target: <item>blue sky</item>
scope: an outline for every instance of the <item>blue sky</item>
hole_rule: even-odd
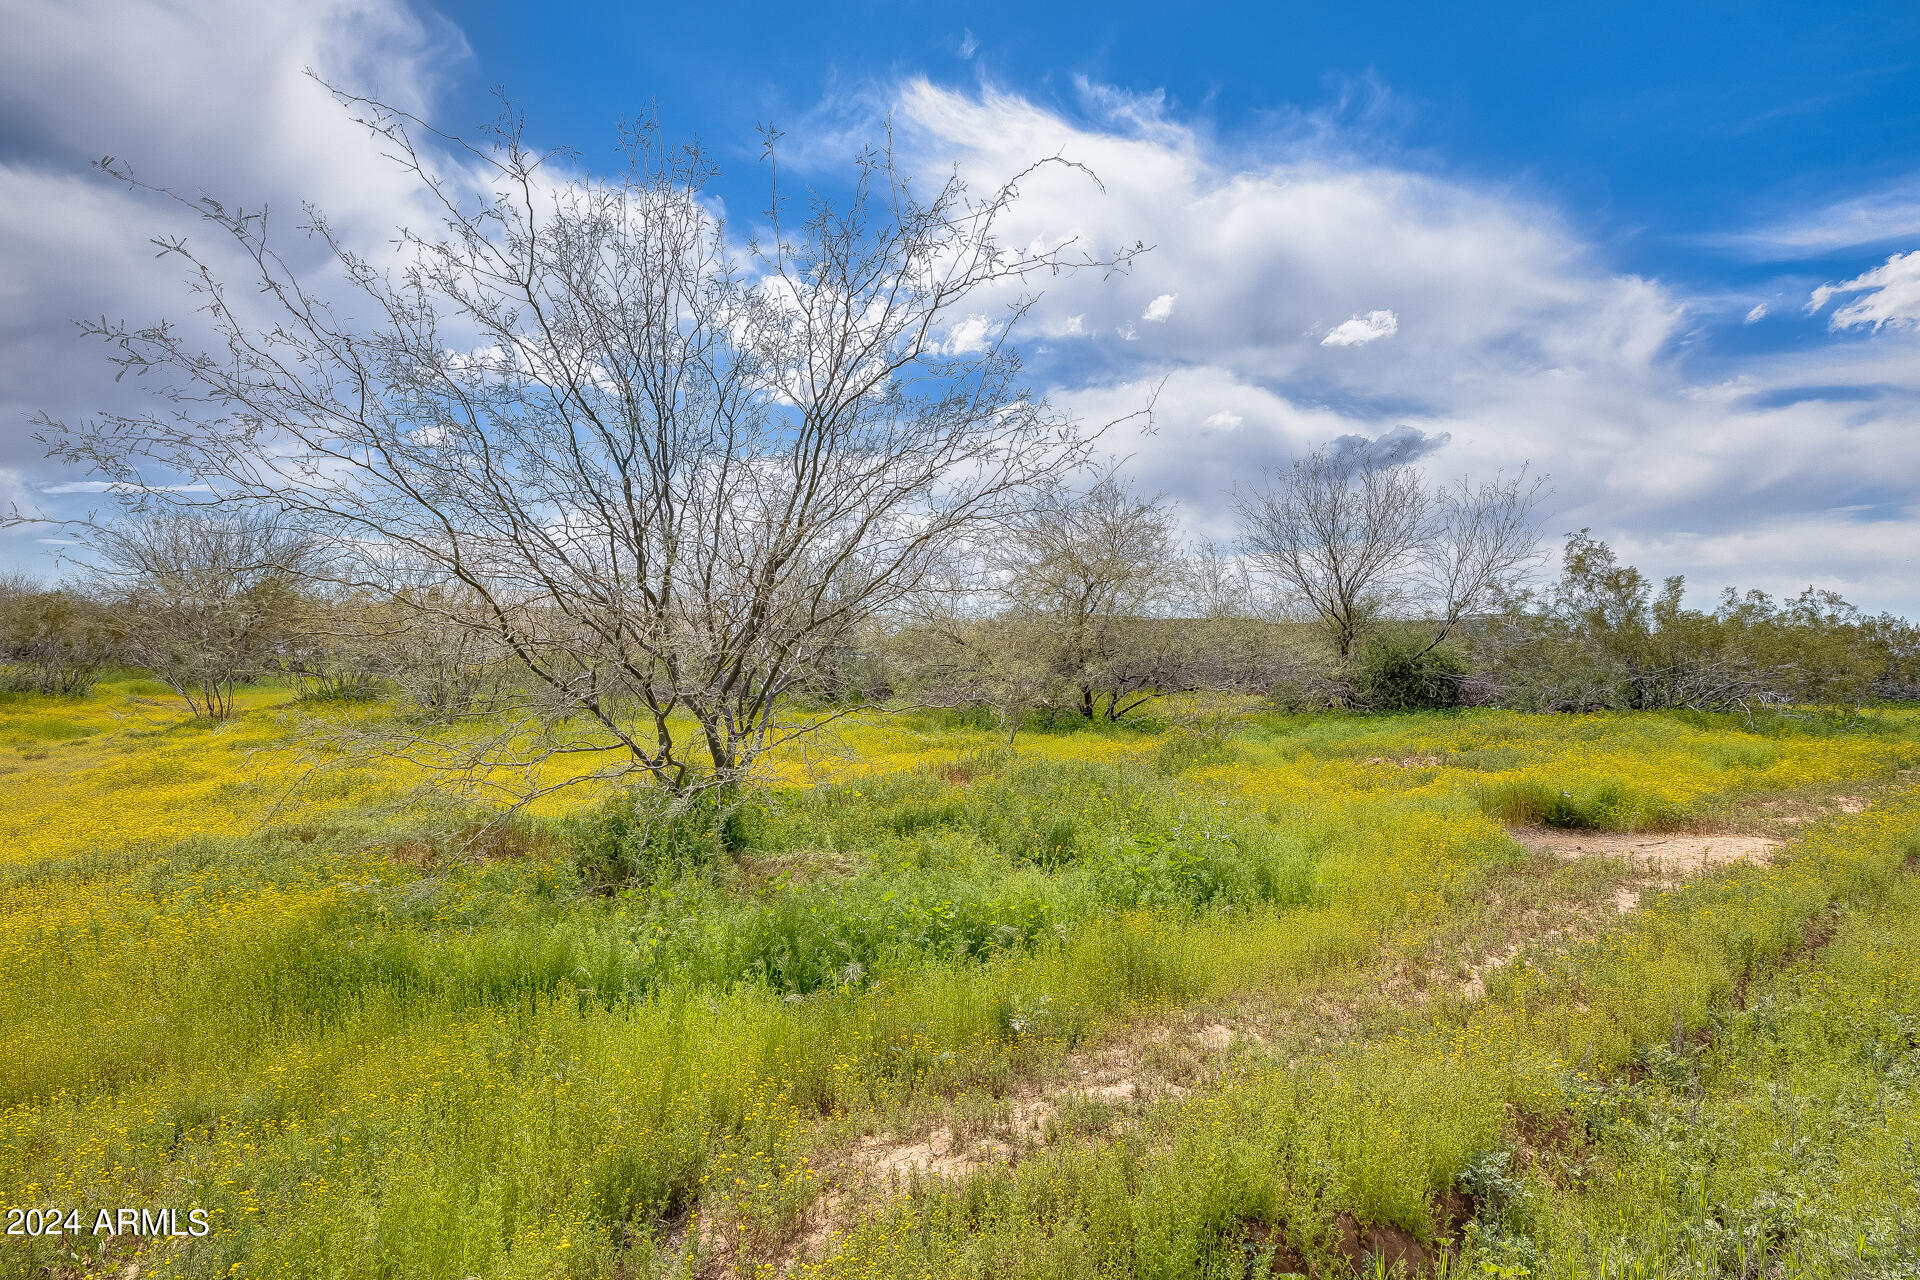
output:
[[[788,170],[831,191],[849,153],[891,118],[910,164],[990,181],[1055,148],[1095,166],[1109,190],[1044,188],[1031,193],[1025,230],[1156,245],[1127,281],[1062,285],[1036,309],[1028,342],[1043,390],[1091,419],[1117,415],[1164,383],[1158,433],[1110,442],[1141,482],[1178,498],[1195,533],[1224,536],[1223,496],[1233,481],[1338,436],[1400,434],[1437,476],[1529,463],[1554,477],[1549,532],[1588,524],[1653,573],[1684,572],[1696,587],[1837,585],[1863,604],[1920,613],[1920,334],[1920,8],[1912,5],[1224,5],[1170,19],[1167,6],[942,6],[574,5],[336,0],[281,6],[207,0],[175,5],[5,1],[15,38],[0,58],[0,208],[12,237],[0,290],[0,496],[71,513],[77,482],[38,460],[22,422],[31,409],[71,416],[120,396],[62,326],[73,314],[143,314],[174,299],[141,250],[160,213],[102,185],[84,162],[111,150],[168,181],[283,207],[311,198],[373,237],[410,205],[298,72],[307,65],[463,130],[491,115],[488,87],[504,86],[539,140],[576,146],[590,169],[610,160],[614,122],[656,102],[670,133],[698,136],[723,163],[719,194],[747,222],[763,193],[756,126],[783,128]],[[38,565],[47,546],[21,532],[0,540],[0,561]]]
[[[559,22],[547,7],[490,2],[438,5],[471,46],[475,71],[448,100],[454,115],[480,117],[487,87],[504,84],[556,138],[604,139],[607,123],[654,99],[672,128],[699,136],[744,169],[753,159],[753,129],[767,121],[792,129],[840,102],[916,76],[962,91],[987,83],[1073,117],[1082,113],[1077,78],[1141,95],[1163,95],[1168,114],[1251,151],[1282,147],[1304,129],[1336,129],[1349,147],[1414,167],[1522,190],[1559,205],[1581,231],[1607,246],[1619,268],[1700,285],[1751,288],[1787,264],[1821,275],[1872,259],[1853,249],[1809,247],[1800,258],[1761,262],[1721,241],[1727,234],[1792,221],[1842,195],[1899,189],[1920,165],[1920,7],[1909,4],[1432,4],[1201,6],[1171,22],[1167,5],[847,4],[816,20],[796,20],[792,5],[580,5]]]

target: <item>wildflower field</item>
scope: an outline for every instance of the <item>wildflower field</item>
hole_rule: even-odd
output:
[[[160,686],[130,674],[81,699],[6,695],[0,716],[0,1200],[20,1229],[0,1240],[0,1274],[51,1277],[1247,1276],[1251,1274],[1665,1277],[1916,1276],[1920,1256],[1920,713],[1308,716],[1248,712],[1220,733],[1160,723],[1000,736],[948,712],[866,716],[776,761],[724,860],[656,863],[618,883],[596,871],[627,855],[618,801],[582,786],[501,824],[403,772],[314,750],[329,721],[378,710],[297,704],[283,688],[255,687],[229,723],[194,722]],[[1565,851],[1554,835],[1684,836],[1706,851],[1695,865]],[[100,1210],[175,1210],[179,1229],[91,1230]]]

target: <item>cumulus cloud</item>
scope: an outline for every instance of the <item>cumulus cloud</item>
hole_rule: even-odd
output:
[[[75,0],[71,3],[7,6],[8,37],[0,52],[0,237],[9,245],[0,269],[0,468],[9,468],[38,495],[52,493],[51,514],[72,513],[49,483],[57,478],[24,424],[38,410],[63,419],[132,406],[144,390],[132,379],[113,385],[99,345],[80,340],[72,322],[81,316],[194,322],[176,261],[155,261],[149,236],[181,233],[218,263],[222,247],[181,211],[134,193],[91,167],[105,153],[123,157],[144,181],[270,210],[282,249],[301,265],[319,251],[296,232],[303,200],[317,200],[347,241],[380,251],[401,222],[431,222],[412,185],[320,85],[306,75],[307,68],[412,111],[430,112],[447,76],[470,58],[459,31],[396,0],[321,0],[299,5],[262,5],[247,1]],[[30,539],[20,532],[0,540],[0,560],[20,561]]]
[[[1027,333],[1056,341],[1030,364],[1037,389],[1090,423],[1120,421],[1152,401],[1156,431],[1125,421],[1100,442],[1152,487],[1179,499],[1196,534],[1232,536],[1225,495],[1248,478],[1323,445],[1414,464],[1441,478],[1531,464],[1554,477],[1550,528],[1596,527],[1649,571],[1779,590],[1829,580],[1871,605],[1913,609],[1920,509],[1910,476],[1920,475],[1920,366],[1907,325],[1920,317],[1920,254],[1906,254],[1815,294],[1845,338],[1804,351],[1702,359],[1693,314],[1721,314],[1725,295],[1696,302],[1675,286],[1621,271],[1551,203],[1317,141],[1234,151],[1170,112],[1165,98],[1077,81],[1077,117],[989,86],[962,92],[911,80],[867,90],[871,121],[825,120],[830,139],[795,131],[796,151],[841,160],[890,113],[903,162],[928,174],[959,168],[983,191],[1055,153],[1099,175],[1055,165],[1029,175],[1001,228],[1006,244],[1079,244],[1102,254],[1141,240],[1156,247],[1120,277],[1088,271],[1050,279],[1027,315]],[[430,115],[441,77],[466,57],[458,36],[394,0],[320,0],[304,6],[83,1],[21,8],[1,54],[0,230],[12,247],[0,269],[0,413],[15,425],[33,408],[73,417],[118,394],[64,322],[76,315],[179,316],[178,282],[145,241],[161,224],[155,209],[88,171],[85,161],[107,150],[138,158],[144,177],[293,210],[316,194],[346,231],[374,242],[398,221],[420,221],[404,184],[301,69],[309,65]],[[1905,206],[1891,196],[1774,229],[1773,246],[1851,244],[1907,226]],[[0,492],[43,493],[57,480],[19,430],[0,428]],[[1027,285],[1009,282],[1007,296],[977,298],[942,338],[968,350]],[[1388,359],[1329,353],[1392,338]]]
[[[1322,340],[1320,345],[1330,347],[1349,347],[1365,345],[1394,334],[1398,331],[1398,318],[1392,310],[1373,310],[1363,316],[1357,315],[1333,328]]]
[[[990,317],[976,313],[969,315],[950,327],[944,348],[948,354],[957,355],[985,351],[989,341],[999,327]]]
[[[1895,253],[1882,266],[1840,283],[1820,286],[1812,292],[1807,309],[1811,313],[1817,312],[1838,296],[1857,295],[1853,300],[1837,307],[1829,318],[1829,329],[1836,330],[1865,326],[1877,331],[1884,326],[1912,326],[1920,322],[1920,249],[1903,254]]]
[[[1030,176],[1005,226],[1009,243],[1057,243],[1070,236],[1099,253],[1141,240],[1153,246],[1120,281],[1087,272],[1050,281],[1033,320],[1044,325],[1048,311],[1084,315],[1090,334],[1120,336],[1159,295],[1177,294],[1181,324],[1156,327],[1150,349],[1156,359],[1206,362],[1296,384],[1303,395],[1424,400],[1436,385],[1475,379],[1491,350],[1515,370],[1608,365],[1622,372],[1645,368],[1674,335],[1681,318],[1681,304],[1657,283],[1608,272],[1552,209],[1399,168],[1310,156],[1255,160],[1220,152],[1200,134],[1169,118],[1157,97],[1096,93],[1102,125],[1090,126],[991,87],[964,94],[915,80],[901,85],[889,105],[902,149],[930,170],[956,163],[983,188],[1056,152],[1091,169],[1101,182],[1058,166]],[[1328,361],[1319,345],[1331,316],[1352,316],[1354,297],[1393,298],[1395,361]],[[1196,279],[1208,282],[1204,297],[1187,287]]]
[[[1230,152],[1172,117],[1154,96],[1088,93],[1090,125],[990,86],[965,94],[909,80],[890,101],[903,143],[930,167],[955,164],[982,185],[1056,152],[1093,169],[1105,190],[1064,169],[1034,176],[1009,218],[1008,237],[1054,243],[1070,235],[1101,251],[1141,239],[1156,247],[1119,280],[1088,273],[1050,281],[1031,318],[1044,333],[1066,316],[1083,316],[1088,337],[1069,361],[1048,366],[1049,395],[1090,422],[1112,421],[1153,401],[1156,432],[1118,431],[1102,444],[1152,486],[1181,500],[1195,533],[1232,536],[1225,495],[1249,476],[1334,442],[1409,460],[1440,478],[1531,466],[1552,476],[1551,528],[1590,526],[1643,556],[1649,573],[1687,572],[1698,584],[1794,589],[1784,565],[1737,551],[1779,546],[1782,531],[1840,522],[1888,534],[1914,518],[1915,490],[1888,478],[1920,474],[1920,437],[1909,426],[1920,378],[1909,336],[1893,330],[1801,352],[1700,359],[1691,321],[1724,305],[1609,266],[1605,248],[1571,229],[1559,210],[1512,193],[1316,148],[1303,154]],[[1859,585],[1865,605],[1916,609],[1897,544],[1865,534],[1832,539],[1831,564],[1810,578]],[[1354,299],[1392,299],[1392,360],[1330,359],[1322,344],[1343,329],[1357,337],[1387,328],[1387,316],[1352,310]],[[1134,325],[1156,297],[1179,293],[1180,325]],[[1888,388],[1871,399],[1789,393],[1854,385]],[[1893,306],[1876,277],[1850,297]]]

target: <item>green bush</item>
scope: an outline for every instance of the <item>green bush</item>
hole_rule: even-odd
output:
[[[659,788],[640,786],[621,791],[588,815],[563,820],[559,826],[572,852],[574,865],[585,882],[602,887],[652,885],[707,872],[721,853],[743,847],[752,821],[746,802],[724,796],[720,787],[700,788],[677,797]]]
[[[1386,634],[1370,641],[1356,660],[1350,678],[1355,704],[1374,711],[1396,712],[1450,708],[1461,704],[1461,680],[1468,672],[1468,665],[1458,652],[1446,644],[1433,645],[1420,634]]]
[[[1181,730],[1170,733],[1155,750],[1154,768],[1162,777],[1174,777],[1189,769],[1222,763],[1234,758],[1234,750],[1224,737]]]

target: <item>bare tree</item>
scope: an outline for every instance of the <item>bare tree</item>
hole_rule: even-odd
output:
[[[465,622],[479,610],[479,602],[471,598],[446,599],[464,594],[439,588],[410,591],[385,612],[385,626],[379,646],[381,670],[394,681],[405,703],[439,723],[482,720],[525,707],[524,669],[496,635]]]
[[[1283,705],[1324,705],[1331,686],[1323,659],[1309,647],[1296,644],[1300,623],[1275,617],[1261,607],[1247,560],[1219,543],[1202,540],[1179,565],[1181,584],[1176,596],[1182,637],[1180,660],[1185,687],[1198,694],[1200,707],[1238,705],[1233,699],[1257,693],[1280,700]]]
[[[1181,602],[1185,612],[1202,619],[1247,618],[1255,613],[1253,584],[1244,558],[1234,555],[1230,546],[1204,539],[1196,542],[1179,570],[1182,581]]]
[[[910,623],[896,628],[888,638],[889,659],[909,684],[914,702],[924,706],[983,708],[991,712],[1010,746],[1029,712],[1062,709],[1077,692],[1061,678],[1053,644],[1054,619],[1016,606],[990,615],[948,601],[919,612]]]
[[[1149,612],[1165,611],[1177,584],[1183,555],[1171,504],[1161,496],[1141,496],[1110,470],[1081,492],[1060,483],[1046,490],[1032,508],[1015,520],[996,558],[1006,576],[1006,589],[1015,610],[1050,622],[1045,641],[1061,682],[1074,688],[1081,715],[1116,720],[1159,695],[1168,675],[1165,636],[1152,636],[1144,623]]]
[[[1342,662],[1349,658],[1367,622],[1396,606],[1404,597],[1407,576],[1418,560],[1430,534],[1429,498],[1417,475],[1405,467],[1369,467],[1349,456],[1323,449],[1295,461],[1287,471],[1268,471],[1260,488],[1234,493],[1233,504],[1245,550],[1256,568],[1323,623]]]
[[[1137,248],[1098,258],[1075,247],[1010,250],[995,235],[1026,173],[978,198],[955,176],[922,192],[883,150],[861,155],[844,204],[808,197],[796,219],[777,179],[759,236],[741,248],[705,191],[714,169],[698,149],[666,147],[650,122],[624,133],[626,167],[616,178],[557,177],[510,113],[482,143],[466,143],[380,104],[340,95],[439,212],[437,229],[402,229],[391,268],[357,253],[316,210],[306,224],[334,268],[324,284],[297,275],[270,242],[264,214],[192,201],[208,227],[244,257],[274,317],[255,323],[206,258],[174,239],[160,248],[182,261],[221,345],[202,352],[169,326],[92,325],[123,372],[168,374],[165,411],[44,426],[53,453],[134,490],[150,490],[148,467],[210,485],[218,502],[254,505],[321,537],[336,554],[341,586],[383,594],[512,655],[541,695],[525,704],[541,723],[509,725],[493,743],[496,760],[529,767],[557,751],[597,753],[599,778],[644,774],[671,792],[741,780],[761,753],[813,725],[776,718],[782,699],[813,660],[866,618],[916,592],[951,551],[1024,509],[1034,489],[1080,464],[1085,446],[1077,425],[1025,391],[1012,331],[1032,300],[1023,292],[983,328],[973,310],[1053,271],[1121,265]],[[436,171],[436,156],[486,189],[480,195]],[[564,721],[585,729],[528,737]]]
[[[296,576],[320,570],[313,541],[270,516],[258,512],[177,510],[143,515],[89,527],[87,538],[95,559],[94,573],[123,637],[123,650],[133,662],[151,669],[199,716],[225,720],[235,711],[236,686],[271,669],[301,608]]]
[[[1533,515],[1543,484],[1522,472],[1472,486],[1466,481],[1429,491],[1415,470],[1403,464],[1378,465],[1364,453],[1322,449],[1296,461],[1286,471],[1269,471],[1260,487],[1236,492],[1233,502],[1244,548],[1254,567],[1322,624],[1342,666],[1349,661],[1367,628],[1381,618],[1413,616],[1433,623],[1427,649],[1440,645],[1467,615],[1485,608],[1538,557],[1538,531]]]
[[[1530,478],[1525,467],[1512,476],[1499,475],[1474,487],[1464,478],[1433,493],[1431,532],[1420,552],[1425,591],[1422,603],[1433,626],[1428,650],[1441,644],[1470,616],[1485,612],[1510,593],[1542,556],[1536,510],[1546,484],[1543,477]]]

